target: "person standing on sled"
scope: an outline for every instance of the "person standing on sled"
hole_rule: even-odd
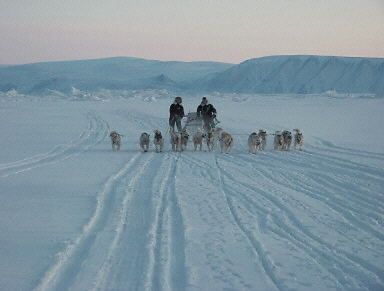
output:
[[[215,126],[216,110],[213,105],[209,103],[206,97],[203,97],[201,103],[197,108],[197,117],[202,118],[203,122],[203,125],[206,132],[210,132],[212,128],[216,127]]]
[[[174,127],[176,123],[176,125],[179,133],[180,132],[182,131],[181,120],[184,116],[184,109],[182,105],[181,106],[182,100],[182,98],[178,96],[179,97],[176,97],[173,104],[171,104],[170,109],[169,125],[171,131],[174,131]]]

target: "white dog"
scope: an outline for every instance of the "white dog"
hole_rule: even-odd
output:
[[[156,129],[155,131],[154,129],[154,143],[156,152],[162,152],[164,143],[164,141],[161,133],[160,130]]]
[[[184,128],[181,132],[180,134],[181,138],[181,148],[180,146],[181,151],[183,151],[187,149],[188,139],[189,141],[189,135],[186,129]]]
[[[200,152],[202,149],[202,145],[203,139],[205,136],[205,135],[199,127],[193,136],[192,141],[193,139],[194,149],[196,152],[198,145]]]
[[[252,153],[254,154],[258,151],[256,150],[261,150],[262,145],[262,141],[259,135],[255,132],[254,132],[250,134],[248,140],[249,153]]]
[[[283,145],[283,149],[288,151],[289,149],[290,151],[290,147],[292,142],[292,133],[290,131],[286,130],[284,130],[282,134],[283,136],[284,141]]]
[[[294,149],[299,148],[299,150],[302,150],[303,142],[304,144],[304,139],[303,135],[299,129],[294,129],[295,132],[294,137]]]
[[[181,134],[172,130],[170,132],[170,141],[172,146],[172,150],[175,151],[180,151],[181,149]]]
[[[220,142],[221,153],[226,152],[224,153],[229,153],[233,146],[233,140],[232,136],[228,133],[224,131],[221,131],[220,140],[219,138]]]
[[[280,131],[276,131],[274,135],[275,135],[274,140],[274,149],[277,150],[281,150],[283,149],[284,139],[282,133]]]
[[[123,136],[115,131],[112,131],[110,134],[111,141],[112,145],[112,150],[115,151],[119,151],[121,146],[121,136]]]
[[[259,138],[260,136],[261,142],[261,150],[265,150],[266,146],[267,138],[267,134],[266,130],[260,129],[258,133]]]
[[[150,135],[148,133],[144,132],[143,132],[140,137],[140,141],[139,139],[141,149],[145,152],[147,152],[149,149],[150,139]]]

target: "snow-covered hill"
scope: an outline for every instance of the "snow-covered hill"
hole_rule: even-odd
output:
[[[330,91],[345,94],[372,94],[380,97],[384,97],[384,59],[376,58],[361,58],[306,56],[273,56],[248,60],[238,65],[213,62],[169,62],[123,57],[93,60],[41,63],[13,66],[0,67],[0,91],[6,92],[12,90],[25,94],[49,94],[53,91],[71,95],[73,88],[91,93],[102,90],[166,89],[173,92],[184,93],[209,93],[213,92],[240,93],[270,93],[316,94]]]
[[[81,90],[94,91],[101,89],[133,89],[158,88],[159,86],[170,85],[175,89],[181,84],[186,81],[191,81],[212,73],[222,71],[232,66],[231,64],[212,62],[192,62],[160,61],[126,57],[117,57],[104,59],[73,61],[53,62],[40,63],[12,66],[0,67],[0,91],[6,91],[14,89],[21,93],[38,94],[49,92],[51,90],[59,91],[63,93],[70,93],[73,87]]]
[[[301,94],[310,93],[320,93],[332,90],[342,93],[372,93],[380,96],[384,96],[384,58],[363,58],[341,57],[313,56],[272,56],[248,60],[238,65],[232,67],[224,71],[205,78],[194,85],[197,88],[201,88],[206,91],[232,92],[253,93],[297,93]]]
[[[229,154],[215,152],[193,152],[191,144],[185,153],[173,153],[170,149],[167,132],[169,103],[175,98],[164,91],[137,91],[132,95],[111,96],[109,91],[102,96],[74,93],[79,98],[52,98],[0,93],[0,236],[0,290],[258,290],[262,291],[353,290],[384,290],[384,138],[377,126],[384,123],[382,111],[384,98],[339,98],[323,96],[271,96],[220,94],[208,97],[217,108],[221,126],[233,135],[235,142],[233,151]],[[246,143],[249,133],[263,127],[269,132],[297,127],[302,129],[305,139],[304,151],[274,151],[269,137],[266,151],[255,155],[248,154]],[[163,131],[166,142],[164,153],[140,152],[137,139],[142,131],[151,133],[156,127]],[[113,128],[124,134],[121,152],[112,152],[108,134]],[[195,110],[201,98],[185,96],[183,102],[186,112]]]

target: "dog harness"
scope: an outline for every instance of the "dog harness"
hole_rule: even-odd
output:
[[[162,137],[161,133],[156,132],[155,134],[155,138],[158,142],[161,138],[162,140]]]

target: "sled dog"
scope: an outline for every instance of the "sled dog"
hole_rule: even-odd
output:
[[[232,136],[228,133],[224,131],[221,131],[220,140],[219,138],[220,143],[221,153],[226,152],[224,153],[229,153],[233,146],[233,140]]]
[[[162,152],[164,143],[164,141],[160,130],[156,129],[155,131],[154,129],[154,142],[153,140],[155,147],[155,151],[158,152]]]
[[[215,145],[215,140],[214,135],[211,129],[210,131],[208,131],[206,135],[205,135],[207,147],[209,151],[212,151],[214,149]]]
[[[121,137],[122,135],[115,131],[112,131],[110,134],[111,141],[112,145],[112,150],[115,151],[119,151],[121,146]]]
[[[205,136],[205,135],[202,131],[199,127],[193,136],[192,141],[193,139],[194,149],[196,152],[198,145],[200,152],[202,149],[202,145],[203,139]]]
[[[260,136],[261,141],[261,145],[260,149],[263,150],[265,150],[266,146],[267,138],[267,134],[266,130],[260,129],[258,133],[259,138]]]
[[[250,134],[248,140],[249,153],[253,153],[254,154],[259,150],[261,150],[262,145],[262,141],[259,135],[255,132],[254,132]]]
[[[144,132],[141,135],[139,140],[141,149],[145,152],[147,152],[149,149],[150,139],[150,135],[148,133]]]
[[[294,137],[294,149],[297,149],[302,150],[303,142],[304,144],[304,139],[303,135],[299,129],[294,129],[295,132]]]
[[[175,151],[180,151],[181,147],[181,134],[172,130],[170,132],[170,141],[172,146],[172,150]]]
[[[180,134],[181,138],[181,148],[180,146],[181,151],[183,151],[187,149],[188,139],[189,139],[189,135],[186,129],[184,128],[181,132]]]
[[[283,133],[282,132],[284,142],[283,143],[283,149],[288,151],[289,149],[290,151],[290,147],[292,142],[292,133],[290,131],[286,130],[284,130]]]
[[[213,147],[216,147],[218,142],[220,141],[221,134],[223,130],[222,128],[218,127],[213,129],[212,130],[212,141]]]
[[[276,131],[275,133],[274,142],[274,149],[277,150],[281,150],[283,149],[284,139],[282,133],[280,131]]]

